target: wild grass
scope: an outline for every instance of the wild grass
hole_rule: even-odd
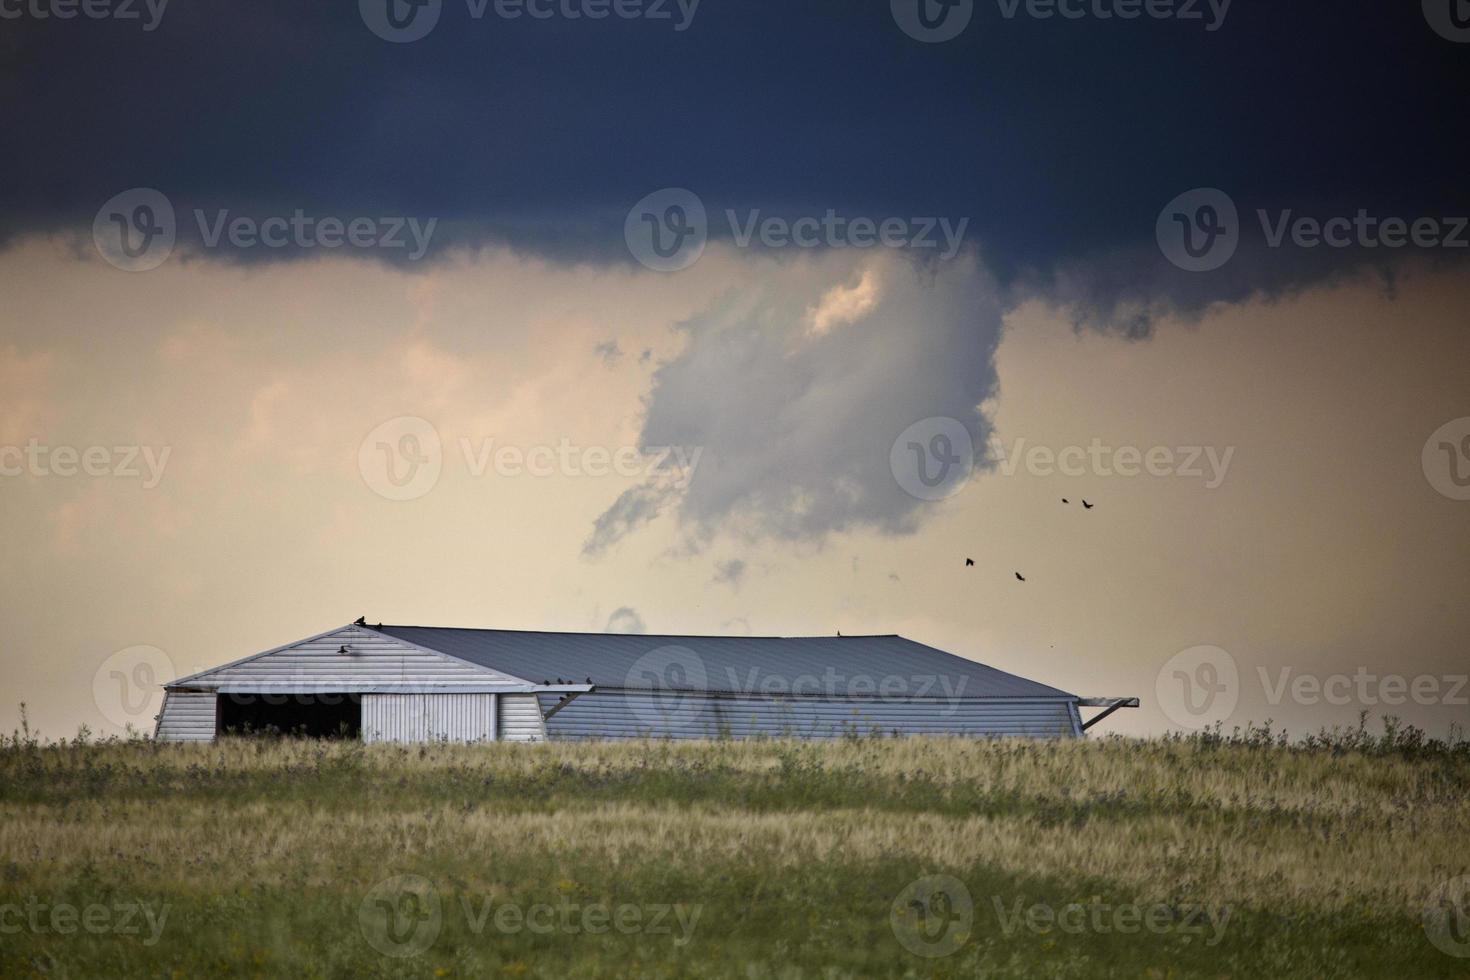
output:
[[[1267,729],[1155,740],[987,741],[942,738],[608,743],[399,747],[287,740],[230,740],[214,745],[159,745],[144,740],[43,744],[25,731],[0,740],[0,976],[482,976],[1035,976],[1039,977],[1470,976],[1470,961],[1444,953],[1427,939],[1421,915],[1439,883],[1470,872],[1470,750],[1391,727],[1380,736],[1359,728],[1291,744]],[[940,874],[960,881],[970,904],[961,942],[944,956],[920,957],[903,945],[893,906],[911,882]],[[385,955],[369,938],[372,904],[403,874],[428,883],[438,903],[432,942],[412,956]],[[156,937],[114,929],[61,931],[37,907],[131,904],[167,915]],[[592,931],[560,918],[549,932],[497,927],[492,909],[642,909],[639,929]],[[1018,926],[1012,912],[1039,904],[1055,912],[1075,903],[1100,916],[1079,930]],[[1125,933],[1100,909],[1156,910],[1167,928]],[[660,931],[647,923],[660,906],[697,916],[691,928]],[[420,927],[421,906],[400,903],[402,936]]]

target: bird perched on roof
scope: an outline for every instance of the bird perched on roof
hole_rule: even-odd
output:
[[[589,684],[590,686],[593,682],[592,679],[589,675],[586,679],[585,683]]]
[[[351,652],[348,646],[344,644],[345,645],[340,646],[338,653],[340,655],[350,655]]]
[[[365,616],[360,616],[355,620],[353,625],[362,626],[366,626]]]

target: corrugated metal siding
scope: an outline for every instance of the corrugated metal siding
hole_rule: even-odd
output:
[[[418,647],[370,629],[348,627],[326,635],[301,642],[246,661],[218,668],[183,682],[187,686],[201,685],[220,686],[236,691],[287,690],[313,692],[355,693],[391,685],[473,685],[522,683],[519,678]],[[351,652],[345,656],[338,651],[345,644]]]
[[[546,738],[546,724],[543,720],[542,711],[535,694],[507,694],[500,696],[500,738],[510,741],[540,741]]]
[[[418,742],[435,741],[468,742],[488,741],[496,739],[495,694],[365,694],[362,698],[362,736],[365,742]]]
[[[154,737],[160,741],[213,741],[216,733],[216,697],[213,693],[173,692],[166,692]]]
[[[1071,737],[1077,735],[1076,707],[1063,700],[1000,700],[912,701],[805,698],[723,697],[635,692],[594,691],[580,696],[545,722],[550,740],[651,737],[699,738],[764,736],[806,738],[830,738],[850,734],[949,734],[1004,737]],[[556,704],[557,695],[541,695],[543,710]]]

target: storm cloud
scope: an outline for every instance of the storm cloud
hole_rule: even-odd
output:
[[[687,549],[699,551],[721,530],[754,539],[818,540],[832,532],[863,526],[894,534],[914,531],[928,503],[905,491],[889,464],[894,439],[915,422],[935,417],[958,420],[976,447],[986,445],[991,426],[980,405],[997,392],[994,353],[1001,336],[1003,307],[996,283],[972,254],[951,263],[919,264],[901,255],[832,256],[770,269],[760,284],[730,295],[682,325],[685,347],[655,372],[640,441],[646,446],[675,445],[703,448],[700,466],[686,490],[652,479],[626,491],[598,518],[585,549],[598,554],[669,509],[676,514]],[[864,282],[872,302],[853,305],[850,293]]]

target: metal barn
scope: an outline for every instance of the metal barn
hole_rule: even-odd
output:
[[[829,738],[850,734],[952,734],[978,736],[1073,737],[1117,708],[1137,706],[1137,699],[1083,698],[894,635],[785,638],[560,633],[386,625],[370,626],[361,621],[165,684],[155,737],[163,741],[211,741],[223,734],[267,731],[358,738],[368,742],[478,741],[657,737],[698,738],[769,736]],[[1079,707],[1106,709],[1084,724]]]

